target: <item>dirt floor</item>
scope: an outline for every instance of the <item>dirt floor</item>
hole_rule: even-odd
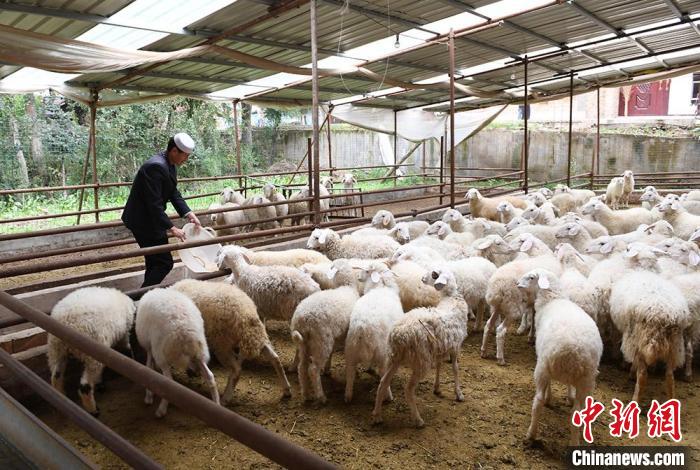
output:
[[[379,379],[365,372],[360,373],[355,386],[355,399],[349,406],[343,402],[344,364],[342,353],[335,354],[331,374],[322,381],[329,400],[325,406],[300,402],[296,373],[288,374],[293,387],[293,398],[281,400],[281,390],[271,365],[246,363],[230,409],[346,468],[562,468],[567,442],[569,409],[565,403],[565,387],[554,384],[552,406],[544,410],[540,431],[540,440],[534,447],[525,445],[524,438],[529,424],[533,387],[534,350],[523,336],[509,336],[506,345],[507,367],[499,367],[493,358],[495,347],[492,342],[492,358],[479,358],[480,334],[473,334],[464,343],[460,360],[462,387],[466,399],[460,403],[455,401],[450,367],[445,367],[442,376],[443,398],[432,394],[432,375],[425,378],[418,388],[418,406],[427,426],[418,430],[411,426],[403,390],[408,374],[404,369],[394,379],[395,402],[385,405],[383,426],[373,426],[369,419]],[[97,396],[102,421],[168,468],[269,468],[273,466],[269,461],[172,406],[164,419],[154,418],[155,405],[147,406],[143,404],[143,389],[122,378],[106,379],[106,390]],[[671,445],[668,439],[650,439],[646,437],[646,414],[652,397],[664,402],[663,373],[652,373],[643,401],[640,422],[641,436],[633,441],[610,437],[607,427],[612,418],[608,413],[612,397],[629,402],[634,386],[627,373],[610,364],[602,364],[595,397],[607,407],[594,426],[595,443],[604,445],[645,444]],[[120,460],[45,404],[34,401],[28,405],[32,411],[86,455],[104,468],[124,468]],[[690,447],[695,467],[700,460],[700,408],[697,398],[700,388],[699,378],[695,383],[677,382],[677,395],[682,403],[682,443]],[[272,342],[286,365],[291,361],[294,351],[286,324],[271,321],[269,329]],[[208,391],[201,381],[179,373],[176,379],[206,396]],[[213,367],[220,390],[226,385],[227,372],[214,362]]]

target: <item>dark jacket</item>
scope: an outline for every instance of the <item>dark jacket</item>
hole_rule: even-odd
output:
[[[160,152],[149,159],[140,167],[136,175],[125,207],[121,218],[127,228],[136,233],[157,236],[162,235],[174,225],[165,212],[166,204],[169,200],[181,217],[188,213],[190,209],[177,189],[177,171],[175,166],[168,163],[166,152]]]

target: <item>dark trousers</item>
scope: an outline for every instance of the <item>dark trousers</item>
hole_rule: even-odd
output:
[[[145,256],[145,271],[143,283],[141,287],[145,287],[160,284],[171,270],[174,264],[172,256],[170,252],[150,255]],[[138,233],[134,232],[134,237],[141,248],[159,246],[168,244],[168,236],[164,233],[155,235]]]

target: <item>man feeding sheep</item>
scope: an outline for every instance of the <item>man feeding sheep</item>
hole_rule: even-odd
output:
[[[168,244],[169,235],[185,241],[185,232],[174,225],[165,212],[166,202],[169,200],[180,216],[195,224],[197,228],[201,227],[200,221],[183,199],[177,188],[177,167],[185,163],[194,149],[195,143],[187,133],[176,133],[168,142],[166,150],[151,157],[139,169],[136,175],[121,219],[127,228],[131,230],[138,244],[142,248]],[[160,284],[173,267],[173,259],[170,252],[144,256],[146,268],[142,287]]]

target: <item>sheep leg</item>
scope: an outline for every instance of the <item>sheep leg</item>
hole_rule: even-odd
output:
[[[296,349],[294,358],[292,362],[287,368],[287,372],[291,373],[298,369],[299,360],[299,353]]]
[[[156,418],[161,418],[166,416],[169,403],[165,398],[161,397],[161,400],[155,414]],[[160,367],[164,376],[171,380],[172,380],[172,374],[169,365],[164,365]]]
[[[241,371],[242,367],[242,359],[238,356],[234,355],[230,363],[230,371],[225,390],[223,394],[222,399],[223,404],[229,404],[232,400],[234,391],[240,376]]]
[[[665,382],[667,394],[667,399],[673,399],[675,395],[675,384],[674,375],[675,363],[674,358],[672,353],[666,362],[665,378]]]
[[[272,364],[279,379],[281,383],[283,390],[283,397],[287,398],[291,396],[291,386],[286,376],[285,372],[278,355],[275,352],[270,344],[266,344],[263,348],[262,355]]]
[[[146,389],[145,397],[143,402],[147,405],[151,405],[153,402],[153,394],[151,390],[147,388]],[[153,362],[153,357],[150,350],[148,350],[147,353],[146,366],[150,369],[155,370]]]
[[[61,357],[56,358],[52,356],[50,361],[51,377],[51,382],[53,387],[61,394],[65,394],[64,380],[67,363],[67,355],[61,355]]]
[[[328,356],[328,358],[326,362],[323,370],[323,374],[327,376],[329,376],[331,372],[332,350],[331,352]]]
[[[220,399],[218,390],[214,375],[208,367],[204,360],[200,359],[197,363],[199,369],[203,380],[208,386],[213,400],[218,406],[220,403]]]
[[[642,392],[646,385],[647,379],[647,366],[643,359],[639,357],[635,359],[637,371],[637,378],[634,392],[632,400],[638,403]]]
[[[345,394],[344,398],[346,403],[351,403],[353,395],[354,381],[356,373],[356,362],[354,357],[350,354],[346,356],[346,381]]]
[[[528,309],[525,309],[521,316],[521,321],[519,326],[517,330],[516,329],[516,334],[521,335],[529,328],[530,324],[530,319],[528,313],[529,313]]]
[[[304,349],[300,354],[300,360],[298,366],[297,372],[300,389],[301,398],[304,402],[310,400],[309,391],[309,385],[310,381],[309,372],[309,358],[308,354]],[[299,346],[303,348],[303,344]]]
[[[393,377],[399,369],[399,363],[391,363],[388,369],[384,374],[381,379],[377,392],[374,409],[373,408],[372,415],[374,424],[378,424],[382,423],[382,406],[386,395],[390,386],[391,381]]]
[[[91,358],[89,358],[84,361],[84,369],[80,380],[79,395],[83,406],[88,412],[94,416],[99,416],[99,411],[95,402],[94,391],[95,385],[100,379],[104,365]]]
[[[510,317],[506,316],[500,325],[498,326],[496,334],[497,355],[497,360],[498,364],[502,366],[506,365],[504,357],[505,338],[510,324]]]
[[[551,402],[551,382],[550,382],[547,387],[545,391],[544,400],[544,404],[545,406],[549,406]]]
[[[692,381],[692,373],[693,351],[694,347],[690,333],[686,331],[685,336],[685,359],[684,380],[689,382]]]
[[[534,311],[530,309],[529,308],[527,314],[529,318],[529,325],[528,344],[533,345],[535,344],[535,339],[536,331],[534,319]]]
[[[327,400],[322,386],[321,377],[322,365],[317,364],[317,358],[312,356],[309,362],[308,370],[314,392],[315,397],[320,403],[325,404]]]
[[[567,390],[567,405],[572,406],[576,405],[576,400],[577,392],[575,387],[571,385],[568,385]]]
[[[476,317],[474,327],[474,332],[478,332],[482,331],[482,327],[486,305],[483,300],[478,303],[476,310]]]
[[[456,400],[461,402],[464,401],[464,396],[461,390],[460,382],[459,369],[459,356],[457,352],[453,352],[451,355],[453,359],[452,366],[454,378],[454,383]]]
[[[550,379],[544,367],[539,362],[535,368],[535,379],[536,391],[533,400],[530,425],[528,429],[526,439],[529,441],[534,441],[537,437],[539,420],[545,403],[546,392],[550,385]]]
[[[387,371],[389,366],[389,362],[388,357],[384,362],[380,369],[380,378],[384,376]],[[390,385],[387,389],[387,396],[386,400],[389,401],[393,401],[393,395]]]
[[[417,386],[420,380],[420,377],[417,371],[413,371],[413,372],[408,382],[405,387],[406,400],[410,410],[411,417],[416,427],[420,428],[424,427],[424,422],[419,413],[416,402],[416,396],[415,394]]]
[[[481,351],[481,357],[486,359],[486,353],[489,336],[495,329],[498,316],[497,309],[492,307],[490,316],[485,325],[482,340]]]
[[[440,370],[441,368],[442,360],[438,360],[436,364],[436,371],[434,385],[433,392],[436,396],[443,397],[442,393],[440,389]]]

